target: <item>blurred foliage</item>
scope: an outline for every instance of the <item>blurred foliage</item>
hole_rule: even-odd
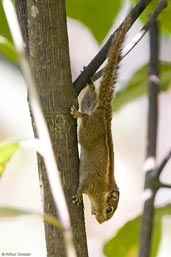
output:
[[[20,145],[18,143],[14,142],[9,142],[5,143],[1,145],[0,146],[0,175],[1,177],[4,171],[6,166],[10,160],[16,152],[16,151],[20,149]]]
[[[33,211],[30,211],[22,209],[12,207],[0,206],[0,218],[11,217],[26,215],[36,215],[41,216],[44,220],[45,221],[52,225],[53,225],[59,229],[63,229],[63,228],[59,221],[54,217],[46,213],[42,214],[37,213]],[[6,167],[13,156],[16,152],[18,150],[23,146],[24,146],[23,141],[18,141],[20,142],[7,142],[0,145],[0,177],[1,177]]]
[[[54,217],[48,214],[44,213],[45,214],[40,214],[34,211],[24,210],[26,209],[21,209],[13,207],[0,206],[0,219],[3,218],[10,218],[20,216],[29,215],[33,215],[40,216],[45,221],[54,226],[58,229],[63,229],[63,228],[59,221]]]
[[[2,54],[2,55],[13,63],[17,65],[19,61],[17,52],[16,52],[12,39],[11,35],[7,22],[2,5],[2,1],[0,1],[0,54]]]
[[[0,218],[11,217],[21,216],[26,215],[30,215],[35,214],[31,211],[26,210],[13,207],[1,206],[0,207]]]
[[[125,89],[120,90],[116,95],[116,97],[113,102],[113,111],[117,111],[126,104],[132,101],[137,99],[137,98],[146,94],[147,93],[148,79],[148,67],[146,64],[145,66],[141,68],[133,75],[131,79],[124,88]],[[171,87],[171,64],[167,63],[161,62],[160,67],[160,76],[161,82],[160,89],[164,91]]]
[[[139,236],[140,232],[140,226],[141,216],[138,216],[138,217],[128,222],[122,227],[119,230],[115,236],[107,242],[104,246],[104,254],[108,257],[112,257],[116,255],[118,257],[137,257],[138,255]],[[151,257],[156,257],[161,237],[162,226],[161,225],[161,218],[165,215],[171,215],[171,205],[167,205],[167,206],[160,208],[155,209],[154,224],[153,234],[152,247]]]
[[[122,5],[123,0],[112,1],[114,0],[109,0],[104,2],[103,0],[93,0],[89,1],[85,0],[66,0],[67,17],[68,16],[75,19],[76,19],[80,21],[90,29],[99,43],[101,43],[111,27]]]
[[[7,22],[4,12],[2,4],[2,1],[0,1],[0,35],[3,36],[11,42],[12,42],[12,38],[11,35]]]
[[[161,32],[166,35],[170,35],[171,33],[170,17],[171,13],[171,0],[168,0],[168,5],[161,13],[158,18],[159,22],[160,20]],[[152,0],[151,2],[144,11],[141,15],[140,18],[143,23],[145,23],[147,20],[150,14],[153,12],[157,5],[159,1],[157,0]],[[136,4],[137,2],[137,0],[129,0],[132,2],[130,3]]]
[[[13,44],[14,43],[12,43],[6,38],[0,35],[0,53],[15,64],[17,65],[19,62],[19,60],[17,52]]]

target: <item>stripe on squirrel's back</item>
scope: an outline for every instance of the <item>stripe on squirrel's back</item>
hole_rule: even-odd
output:
[[[107,153],[106,166],[106,181],[108,186],[110,185],[110,181],[113,181],[114,177],[114,157],[112,137],[111,128],[112,108],[112,104],[111,106],[113,96],[114,88],[114,84],[116,83],[118,66],[119,60],[120,60],[122,44],[124,40],[127,31],[130,26],[131,21],[131,17],[129,16],[128,16],[123,24],[123,25],[120,30],[117,30],[117,31],[114,38],[111,43],[111,46],[108,53],[108,62],[103,71],[102,77],[99,88],[98,101],[97,100],[98,105],[97,108],[101,109],[103,113],[103,117],[105,132],[105,145]]]

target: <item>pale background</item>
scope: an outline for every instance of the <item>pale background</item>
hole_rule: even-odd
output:
[[[127,105],[114,115],[112,124],[113,136],[115,151],[115,166],[117,181],[121,192],[121,196],[117,212],[111,220],[101,225],[100,226],[90,214],[90,207],[87,198],[85,197],[86,206],[85,210],[86,222],[86,227],[88,234],[88,242],[90,257],[103,257],[102,250],[103,242],[115,234],[118,228],[141,212],[143,203],[143,188],[144,176],[143,167],[145,155],[146,139],[147,101],[147,97],[144,96]],[[13,66],[1,59],[0,66],[0,141],[32,138],[33,134],[27,101],[27,94],[21,73]],[[39,188],[39,184],[35,153],[31,150],[26,149],[18,152],[10,162],[5,173],[0,182],[0,205],[10,205],[37,211],[41,211],[41,204]],[[10,252],[14,253],[19,252],[30,252],[32,257],[46,257],[43,222],[35,217],[22,217],[10,219],[0,219],[0,252]],[[71,60],[73,79],[78,75],[83,66],[87,64],[100,48],[90,32],[82,24],[70,19],[68,19],[68,25]],[[159,162],[171,146],[171,139],[170,135],[171,127],[171,91],[160,94],[159,103],[160,113],[159,117],[158,144],[157,156]],[[146,36],[136,48],[122,61],[119,76],[119,80],[123,86],[133,72],[148,61],[148,36]],[[169,243],[171,230],[171,218],[168,216],[163,218],[163,234],[158,255],[158,257],[169,257],[171,250],[171,244]],[[160,58],[163,60],[171,60],[171,48],[169,40],[163,40],[161,45]],[[171,190],[163,190],[157,194],[156,205],[162,205],[169,202],[171,198]],[[162,180],[171,183],[171,163],[169,163],[162,175]],[[140,24],[138,23],[131,29],[125,45],[140,28]],[[119,16],[114,26],[118,25],[124,14],[126,7]]]

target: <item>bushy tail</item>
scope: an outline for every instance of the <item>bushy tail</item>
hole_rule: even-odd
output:
[[[111,104],[113,96],[114,89],[114,85],[116,82],[117,75],[118,63],[120,59],[122,46],[126,33],[128,30],[130,26],[131,22],[131,17],[129,14],[119,30],[117,30],[115,36],[112,41],[111,44],[108,54],[108,62],[103,71],[102,77],[99,89],[98,102],[98,107],[101,108],[105,109],[107,113],[108,113],[110,117],[112,113],[112,109]]]

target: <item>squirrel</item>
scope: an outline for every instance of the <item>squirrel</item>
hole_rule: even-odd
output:
[[[112,100],[114,92],[114,85],[116,82],[118,66],[119,61],[120,61],[122,45],[127,31],[130,28],[131,18],[129,14],[119,30],[117,30],[115,36],[112,40],[108,55],[108,62],[103,71],[98,94],[95,91],[95,86],[90,82],[88,86],[81,102],[81,107],[79,112],[73,105],[71,108],[71,113],[74,118],[80,118],[80,124],[78,132],[79,142],[81,147],[80,160],[80,167],[79,171],[80,173],[79,186],[76,194],[73,198],[73,202],[77,204],[82,200],[82,193],[86,194],[90,198],[91,204],[91,213],[96,216],[96,220],[101,224],[111,218],[117,208],[119,199],[119,190],[114,175],[114,157],[112,135],[111,129],[112,111]]]

